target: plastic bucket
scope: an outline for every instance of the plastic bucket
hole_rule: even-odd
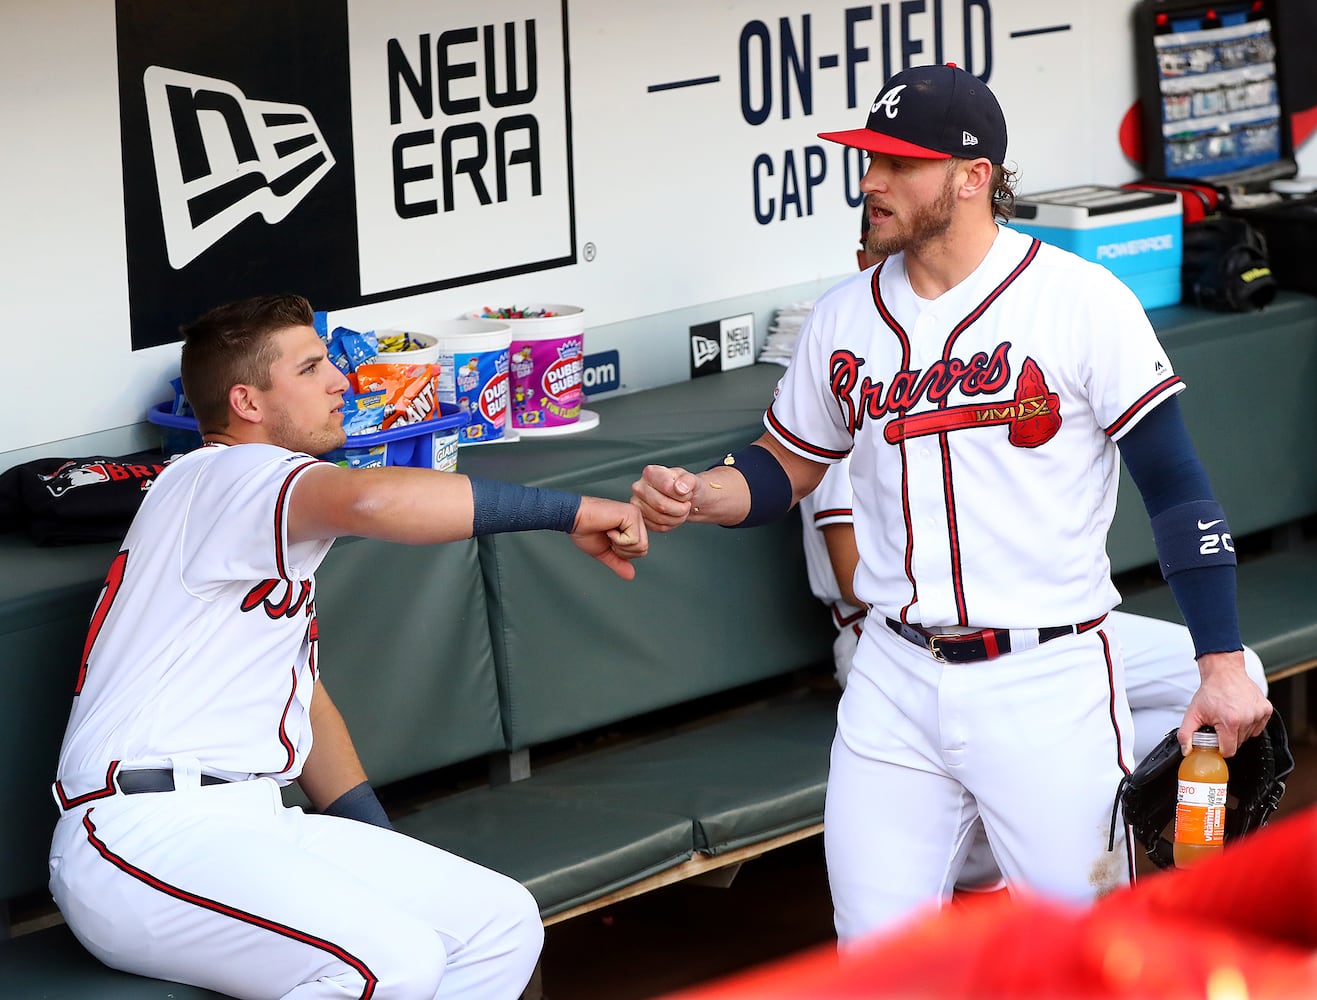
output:
[[[553,315],[524,318],[500,318],[495,321],[506,324],[511,330],[510,353],[511,424],[515,430],[531,430],[575,424],[579,418],[583,399],[582,384],[583,364],[584,312],[581,307],[571,305],[543,304],[523,307],[527,312],[549,312]]]
[[[433,338],[436,342],[437,359],[440,366],[439,400],[454,404],[470,413],[471,421],[462,431],[459,441],[462,445],[501,440],[507,425],[509,402],[509,363],[510,329],[504,322],[473,319],[456,319],[425,322],[408,328],[412,335]]]
[[[374,358],[375,363],[404,364],[431,364],[440,363],[440,350],[437,338],[424,332],[417,332],[410,329],[405,333],[414,341],[419,341],[422,346],[406,350],[381,350]],[[377,337],[400,336],[405,332],[399,330],[380,330],[376,331]]]

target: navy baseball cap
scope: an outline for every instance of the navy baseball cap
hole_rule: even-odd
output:
[[[891,77],[873,103],[865,128],[818,134],[820,138],[875,153],[930,159],[958,157],[968,159],[985,158],[994,164],[1004,163],[1007,143],[1006,123],[1000,106],[989,88],[974,76],[953,64],[912,67]]]

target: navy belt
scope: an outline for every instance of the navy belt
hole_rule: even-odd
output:
[[[1011,629],[987,629],[965,634],[936,633],[921,627],[886,618],[886,624],[893,631],[910,642],[927,649],[937,661],[957,664],[989,660],[1012,651]],[[1069,625],[1036,629],[1038,645],[1066,635],[1075,634],[1085,626]]]
[[[174,773],[172,769],[161,768],[157,769],[120,770],[116,776],[119,789],[125,794],[132,794],[154,792],[166,792],[175,790]],[[202,786],[229,783],[229,779],[202,773],[199,778]]]

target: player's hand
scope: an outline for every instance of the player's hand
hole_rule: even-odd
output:
[[[623,579],[634,579],[636,571],[630,561],[648,554],[648,538],[645,524],[636,507],[629,503],[595,497],[583,496],[577,515],[575,525],[570,537],[577,547],[602,563]]]
[[[1188,753],[1193,733],[1206,724],[1216,730],[1222,755],[1228,758],[1235,754],[1240,743],[1263,732],[1273,709],[1269,701],[1246,673],[1242,650],[1230,653],[1207,654],[1199,659],[1200,685],[1192,699],[1178,733],[1178,739],[1183,752]]]
[[[684,469],[650,465],[642,470],[642,478],[632,484],[632,503],[642,514],[645,525],[652,531],[667,532],[687,522],[692,512],[695,494],[699,484],[696,475]]]

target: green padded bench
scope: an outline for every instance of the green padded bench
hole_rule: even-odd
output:
[[[569,756],[546,766],[530,765],[536,748],[710,696],[745,690],[830,662],[833,633],[823,606],[809,593],[797,515],[781,523],[740,532],[701,525],[651,537],[651,552],[628,583],[582,557],[565,537],[541,532],[491,536],[479,539],[510,775],[521,778],[495,789],[438,801],[398,820],[399,828],[518,878],[533,891],[547,920],[561,919],[637,892],[732,863],[820,829],[836,693],[785,695],[632,742]],[[702,468],[756,436],[781,368],[764,365],[592,404],[601,422],[589,433],[463,451],[459,467],[472,474],[623,498],[647,462]],[[650,828],[633,826],[648,815]]]

